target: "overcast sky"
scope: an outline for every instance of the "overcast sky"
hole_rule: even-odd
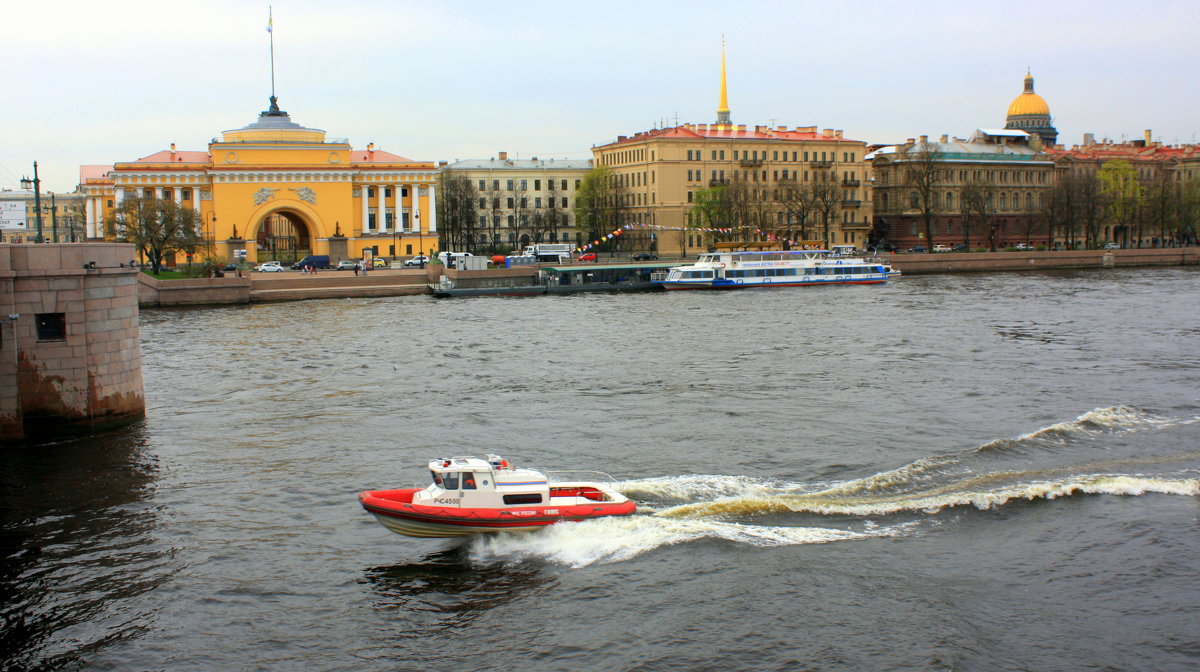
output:
[[[986,2],[808,1],[675,2],[608,0],[602,2],[273,0],[276,84],[280,105],[299,124],[322,129],[361,150],[369,143],[414,160],[488,158],[503,150],[521,158],[591,158],[590,147],[655,126],[715,121],[722,35],[726,41],[732,122],[844,129],[846,137],[885,144],[924,134],[966,136],[978,127],[1001,127],[1010,101],[1021,92],[1026,67],[1031,68],[1065,145],[1079,143],[1085,131],[1116,139],[1142,137],[1145,128],[1166,143],[1195,142],[1199,131],[1200,7],[1195,0]],[[0,36],[5,102],[1,107],[0,188],[15,188],[37,159],[45,191],[73,191],[81,165],[133,160],[163,149],[206,150],[209,139],[254,121],[271,94],[266,2],[48,2],[7,4]]]

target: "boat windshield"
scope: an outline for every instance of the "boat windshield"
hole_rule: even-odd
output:
[[[443,486],[442,478],[438,472],[430,470],[434,483],[440,487]]]
[[[442,476],[443,488],[450,490],[457,490],[459,487],[459,472],[447,472]]]

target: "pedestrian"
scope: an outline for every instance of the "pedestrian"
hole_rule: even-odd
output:
[[[354,275],[357,277],[359,274],[360,263],[356,262],[353,267]]]

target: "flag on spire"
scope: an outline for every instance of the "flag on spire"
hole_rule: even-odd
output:
[[[268,33],[273,33],[273,18],[271,14],[271,10],[269,8],[269,16],[268,25],[266,29]]]

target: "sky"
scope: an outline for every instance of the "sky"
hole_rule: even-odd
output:
[[[0,108],[0,189],[16,189],[38,160],[43,191],[74,191],[80,165],[134,160],[164,149],[205,150],[211,138],[253,122],[267,106],[271,88],[269,37],[275,37],[275,93],[292,120],[364,149],[368,143],[413,160],[449,161],[495,157],[502,150],[517,158],[591,158],[591,148],[640,131],[683,123],[712,123],[717,114],[722,39],[726,46],[732,122],[841,129],[848,138],[884,144],[924,135],[968,137],[976,128],[1003,127],[1007,107],[1021,91],[1027,67],[1054,115],[1060,143],[1077,145],[1085,132],[1117,140],[1142,138],[1146,129],[1165,144],[1200,142],[1200,90],[1193,77],[1200,69],[1200,8],[1194,0],[945,2],[800,0],[541,2],[309,0],[171,2],[53,1],[9,3],[0,32],[0,57],[6,101]]]

